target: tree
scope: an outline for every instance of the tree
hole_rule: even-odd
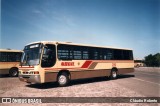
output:
[[[158,54],[155,54],[155,62],[156,66],[160,67],[160,53],[156,53]]]
[[[147,66],[156,67],[160,67],[160,53],[158,53],[154,55],[151,54],[145,57],[145,63]]]

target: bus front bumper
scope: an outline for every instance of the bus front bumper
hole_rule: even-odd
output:
[[[41,75],[19,75],[19,80],[24,82],[31,83],[41,83],[40,76]]]

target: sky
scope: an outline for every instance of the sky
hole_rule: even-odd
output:
[[[126,48],[133,49],[134,57],[136,59],[142,59],[146,56],[150,54],[154,54],[160,52],[160,0],[1,0],[1,27],[0,44],[0,48],[4,49],[6,48],[17,49],[22,50],[26,44],[37,41],[58,41],[78,43],[85,44],[89,44],[101,46],[110,46],[122,48]]]

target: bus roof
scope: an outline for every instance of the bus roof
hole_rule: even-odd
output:
[[[107,46],[98,46],[86,44],[81,44],[69,42],[65,42],[51,41],[36,41],[38,42],[33,42],[26,45],[29,45],[37,43],[50,44],[62,44],[71,45],[84,46],[94,47],[103,48],[107,48],[116,49],[127,50],[131,50],[133,49],[124,48],[120,48]]]
[[[10,49],[0,49],[0,52],[24,52],[22,50],[18,50]]]

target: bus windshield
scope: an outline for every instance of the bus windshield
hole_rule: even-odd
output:
[[[33,66],[38,65],[40,61],[40,57],[42,50],[42,44],[38,43],[39,44],[33,44],[25,46],[24,51],[21,62],[22,67],[23,66],[27,66],[25,65]]]

